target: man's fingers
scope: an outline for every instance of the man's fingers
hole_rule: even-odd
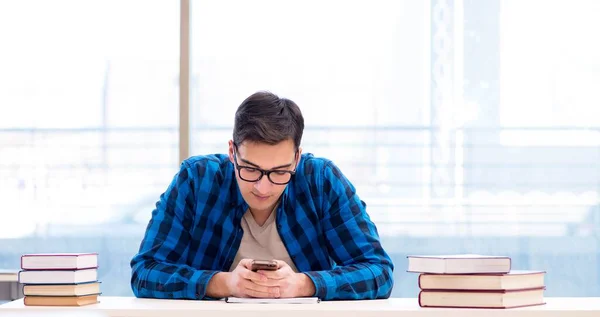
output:
[[[241,260],[240,261],[238,265],[238,266],[242,266],[248,270],[251,270],[252,266],[252,259],[248,259],[246,258]]]
[[[250,282],[252,281],[247,281],[244,285],[245,289],[250,292],[254,292],[259,294],[263,294],[262,297],[279,297],[279,288],[277,287],[272,287],[260,285],[256,283]]]
[[[278,280],[285,278],[287,274],[286,273],[279,270],[275,271],[271,271],[259,270],[257,273],[261,274],[265,276],[269,279]]]
[[[292,272],[291,268],[286,262],[279,260],[275,260],[277,263],[277,270],[273,271],[260,270],[257,272],[264,275],[268,278],[277,280],[285,278],[290,273],[288,272]]]
[[[246,295],[250,297],[257,298],[272,298],[276,296],[274,296],[268,293],[265,293],[252,290],[246,290]]]
[[[248,270],[242,270],[240,273],[242,277],[248,280],[257,281],[264,281],[268,278],[262,274],[257,272],[255,272]]]
[[[290,266],[284,261],[278,260],[273,260],[277,262],[277,269],[280,269],[286,266]]]
[[[274,279],[268,279],[264,281],[252,281],[256,284],[264,286],[277,287],[279,287],[281,283],[280,284],[280,280]]]

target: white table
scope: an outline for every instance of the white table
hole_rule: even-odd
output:
[[[98,304],[79,307],[44,307],[24,306],[22,299],[11,302],[0,306],[0,316],[42,316],[60,313],[71,314],[75,311],[82,316],[131,317],[151,317],[155,316],[182,317],[192,316],[247,317],[255,316],[266,317],[347,317],[352,316],[413,317],[472,317],[476,316],[493,317],[497,316],[512,317],[600,317],[600,297],[594,298],[546,298],[547,305],[512,309],[458,309],[436,308],[419,308],[416,298],[394,298],[386,300],[358,301],[325,301],[318,304],[285,305],[281,304],[228,304],[222,301],[170,300],[146,299],[140,299],[132,297],[113,297],[101,296]]]

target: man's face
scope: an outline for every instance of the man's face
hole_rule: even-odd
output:
[[[285,140],[275,145],[253,142],[244,142],[237,147],[229,140],[229,157],[234,166],[241,167],[247,167],[246,172],[255,169],[269,170],[275,170],[279,172],[292,171],[296,169],[302,149],[299,149],[297,154],[292,140]],[[240,179],[240,173],[236,170],[236,177],[242,196],[253,212],[270,212],[281,195],[287,185],[285,184],[281,185],[275,184],[265,175],[258,181],[251,182]],[[285,177],[286,173],[277,173],[279,176],[272,172],[271,178],[277,181],[277,177]],[[253,173],[261,173],[256,170]]]

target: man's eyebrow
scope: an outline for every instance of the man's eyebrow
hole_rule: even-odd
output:
[[[244,163],[253,166],[257,168],[260,168],[260,166],[256,164],[242,158],[238,158]],[[271,170],[279,169],[282,168],[289,167],[293,164],[291,163],[287,164],[286,164],[274,167],[275,168],[271,168]]]

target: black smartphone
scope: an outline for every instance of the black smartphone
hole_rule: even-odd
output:
[[[259,270],[264,270],[273,271],[277,269],[277,262],[273,260],[253,260],[252,263],[251,270],[255,272]]]

